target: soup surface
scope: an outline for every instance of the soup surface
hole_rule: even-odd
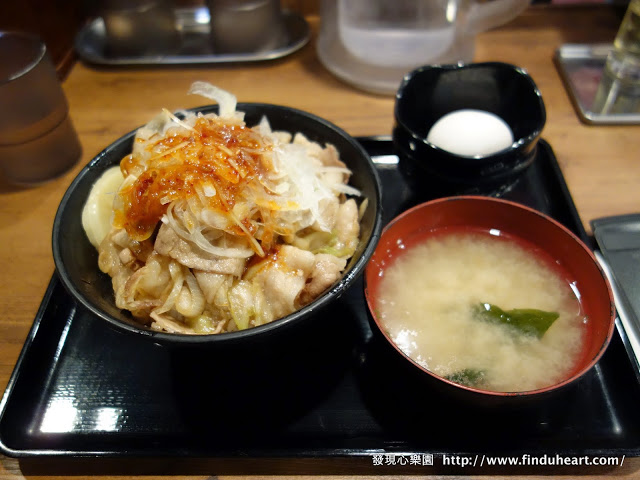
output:
[[[434,373],[457,382],[485,390],[511,392],[532,390],[555,384],[570,374],[580,356],[587,324],[577,294],[556,263],[528,247],[522,240],[493,235],[485,231],[453,230],[446,229],[435,233],[409,247],[386,268],[380,283],[377,305],[378,317],[394,342],[409,357]],[[535,309],[547,314],[556,313],[558,317],[545,332],[538,335],[515,328],[511,324],[498,321],[490,321],[477,312],[489,304],[507,312],[513,309]]]

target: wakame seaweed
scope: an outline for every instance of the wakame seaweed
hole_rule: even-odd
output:
[[[555,321],[559,317],[559,313],[555,312],[551,312],[535,309],[514,309],[506,311],[495,305],[487,303],[483,303],[475,307],[474,312],[480,319],[494,323],[507,325],[522,333],[535,336],[541,338]]]
[[[484,380],[485,372],[481,370],[473,369],[469,368],[458,371],[444,377],[448,380],[456,383],[471,387],[475,387],[481,384]]]

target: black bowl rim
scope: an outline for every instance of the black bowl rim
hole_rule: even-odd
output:
[[[109,315],[98,308],[83,295],[70,280],[61,257],[59,241],[62,216],[65,208],[76,188],[91,169],[96,167],[115,148],[125,142],[130,142],[139,127],[131,131],[114,141],[93,158],[78,174],[67,189],[61,200],[54,219],[52,234],[52,249],[57,275],[69,293],[84,307],[119,330],[135,334],[141,337],[148,337],[162,344],[188,345],[229,344],[244,341],[248,338],[266,334],[288,327],[304,316],[324,307],[341,296],[363,272],[366,264],[374,252],[382,231],[381,181],[371,157],[361,144],[345,131],[333,123],[314,114],[291,107],[266,103],[238,102],[236,108],[238,112],[246,108],[276,110],[306,117],[340,134],[364,157],[369,165],[375,192],[375,199],[377,211],[373,222],[371,235],[362,253],[351,268],[344,273],[341,279],[314,301],[289,315],[260,326],[239,331],[216,334],[199,335],[161,332],[134,326],[123,322]],[[219,105],[211,104],[177,111],[210,113],[217,111]]]
[[[394,116],[398,127],[403,129],[409,136],[427,148],[458,161],[462,163],[468,162],[474,165],[480,163],[492,163],[512,153],[525,149],[540,137],[546,123],[546,110],[541,92],[531,76],[524,68],[506,62],[478,62],[476,63],[441,64],[419,66],[404,76],[397,91],[394,109]],[[477,69],[479,68],[495,68],[512,71],[523,78],[529,83],[531,90],[537,98],[541,116],[540,123],[531,133],[514,141],[511,146],[492,154],[472,156],[454,154],[438,147],[416,133],[406,125],[399,113],[399,105],[408,84],[418,75],[425,71],[432,70],[448,71]]]
[[[464,391],[469,394],[487,398],[506,398],[539,397],[557,391],[575,383],[589,372],[603,356],[609,345],[615,329],[615,306],[612,288],[604,271],[591,250],[583,241],[566,227],[551,217],[531,207],[507,199],[475,195],[457,195],[459,196],[444,197],[424,202],[402,212],[391,220],[383,229],[381,237],[398,222],[420,209],[429,208],[435,204],[452,201],[482,202],[486,204],[504,204],[517,211],[534,215],[540,217],[552,227],[560,230],[581,250],[590,258],[600,274],[608,294],[610,306],[609,323],[607,334],[597,353],[578,371],[569,377],[552,385],[532,390],[508,392],[501,392],[476,388],[460,384],[447,379],[425,368],[402,351],[380,325],[374,310],[372,302],[373,295],[368,288],[365,273],[364,280],[365,302],[369,312],[369,316],[374,324],[376,329],[390,346],[404,358],[409,364],[440,384],[449,386],[460,391]]]

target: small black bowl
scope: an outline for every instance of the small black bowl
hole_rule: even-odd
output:
[[[120,309],[116,306],[110,277],[98,269],[98,251],[89,243],[81,223],[81,213],[91,188],[104,171],[120,162],[123,157],[131,152],[135,131],[131,132],[113,143],[95,157],[79,174],[71,184],[62,199],[54,221],[52,240],[53,256],[58,275],[66,288],[79,304],[123,333],[152,339],[157,343],[172,346],[197,346],[246,344],[258,338],[270,337],[304,323],[329,307],[349,288],[360,274],[375,248],[381,232],[381,185],[374,164],[366,151],[357,141],[335,125],[314,115],[288,107],[255,103],[238,103],[237,110],[245,113],[245,123],[250,126],[257,125],[265,115],[274,130],[282,130],[294,133],[301,132],[311,140],[321,144],[330,143],[336,147],[341,158],[352,172],[350,183],[369,200],[361,222],[361,241],[354,255],[350,260],[341,278],[314,301],[292,314],[267,324],[242,331],[207,335],[194,335],[167,333],[154,331],[138,322],[126,311]],[[217,113],[218,106],[207,106],[191,110],[204,113]]]
[[[418,177],[415,181],[427,180],[444,194],[497,193],[507,188],[535,159],[537,143],[546,120],[546,111],[540,92],[531,77],[521,68],[503,63],[492,62],[454,65],[423,66],[409,73],[404,77],[396,96],[393,136],[394,144],[402,160],[406,162],[410,175]],[[490,155],[466,156],[454,154],[436,146],[426,140],[428,133],[435,122],[448,113],[463,109],[473,109],[493,113],[505,121],[513,132],[514,142],[510,147]]]

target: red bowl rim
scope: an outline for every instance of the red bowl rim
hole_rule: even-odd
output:
[[[540,395],[557,390],[576,381],[594,367],[606,350],[613,335],[616,313],[613,292],[605,272],[591,250],[580,238],[559,222],[547,215],[533,208],[513,201],[500,198],[475,195],[461,195],[435,199],[419,204],[404,211],[394,218],[383,228],[378,245],[381,245],[386,232],[394,225],[402,221],[416,211],[442,203],[453,201],[464,201],[492,203],[500,203],[536,215],[562,231],[576,243],[590,258],[597,268],[607,290],[610,306],[610,321],[606,337],[597,354],[584,366],[574,374],[560,382],[541,388],[532,390],[509,392],[503,392],[480,389],[453,382],[432,372],[419,364],[402,351],[388,335],[382,327],[374,309],[373,300],[373,295],[369,290],[367,282],[368,272],[373,268],[371,260],[365,268],[364,283],[364,292],[366,301],[371,317],[387,342],[403,357],[416,367],[433,378],[456,388],[480,395],[504,398]]]

